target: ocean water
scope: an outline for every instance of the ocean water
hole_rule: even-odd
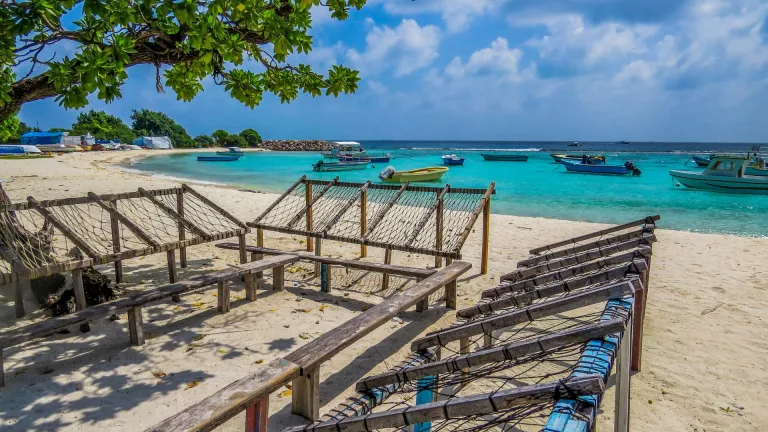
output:
[[[714,193],[674,186],[668,171],[672,169],[702,170],[691,162],[687,164],[691,154],[704,154],[712,152],[746,153],[752,145],[735,143],[633,143],[621,145],[610,143],[585,143],[583,147],[568,147],[562,142],[511,143],[507,142],[443,142],[360,141],[369,153],[388,152],[394,157],[389,164],[400,170],[441,165],[440,155],[455,153],[466,158],[465,165],[452,167],[442,180],[431,185],[449,184],[455,187],[487,187],[492,180],[496,182],[497,192],[492,202],[493,213],[607,223],[621,223],[655,213],[662,216],[659,226],[670,229],[760,237],[768,237],[768,196]],[[310,178],[330,180],[338,175],[344,181],[379,181],[378,174],[388,164],[378,164],[365,170],[333,173],[312,171],[310,166],[322,157],[318,153],[304,152],[249,152],[237,162],[213,163],[197,162],[195,153],[152,156],[130,165],[131,169],[179,178],[224,184],[245,188],[280,193],[305,174]],[[631,159],[642,172],[640,177],[591,175],[568,173],[549,156],[550,152],[605,154],[609,163],[621,164]],[[529,162],[486,162],[480,156],[480,151],[511,151],[529,154]]]

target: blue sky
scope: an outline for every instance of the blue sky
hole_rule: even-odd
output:
[[[334,21],[322,7],[313,9],[315,47],[311,55],[294,58],[324,70],[336,63],[359,69],[362,77],[359,92],[336,99],[301,97],[288,106],[269,96],[253,111],[234,100],[209,80],[193,103],[178,102],[170,89],[159,95],[154,86],[154,68],[143,66],[130,68],[123,99],[106,106],[94,97],[89,108],[103,109],[129,122],[131,109],[146,108],[167,112],[194,136],[221,128],[234,133],[252,126],[266,138],[490,140],[768,141],[768,0],[369,0],[367,5],[344,22]],[[70,126],[78,112],[61,108],[52,99],[26,104],[19,115],[22,120],[42,128]]]

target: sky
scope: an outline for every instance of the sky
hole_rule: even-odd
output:
[[[102,109],[123,118],[129,125],[131,109],[146,108],[166,112],[194,136],[222,128],[233,133],[252,127],[268,139],[509,140],[768,142],[768,0],[372,0],[360,11],[353,10],[345,22],[334,20],[323,7],[312,8],[314,48],[310,55],[292,56],[291,62],[305,62],[322,71],[337,63],[358,69],[362,78],[358,92],[337,98],[301,96],[291,104],[281,104],[278,99],[267,95],[256,109],[247,108],[231,98],[208,78],[204,90],[191,103],[179,102],[171,89],[159,95],[155,89],[155,69],[146,65],[130,68],[122,99],[107,105],[92,95],[88,109]],[[79,111],[66,110],[51,99],[25,105],[20,113],[21,120],[44,128],[70,126]]]

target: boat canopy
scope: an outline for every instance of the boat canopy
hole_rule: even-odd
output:
[[[22,135],[20,139],[20,144],[32,145],[43,144],[59,144],[65,135],[63,132],[27,132]]]
[[[709,164],[703,173],[703,174],[708,176],[731,177],[743,177],[745,166],[749,163],[750,159],[745,157],[737,156],[725,156],[713,155]]]
[[[334,143],[339,147],[344,148],[356,148],[361,147],[361,144],[357,142],[353,141],[338,141]]]

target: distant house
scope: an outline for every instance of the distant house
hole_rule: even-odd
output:
[[[149,149],[173,149],[171,141],[167,136],[156,137],[152,137],[144,136],[145,137],[140,137],[133,140],[132,144]]]

